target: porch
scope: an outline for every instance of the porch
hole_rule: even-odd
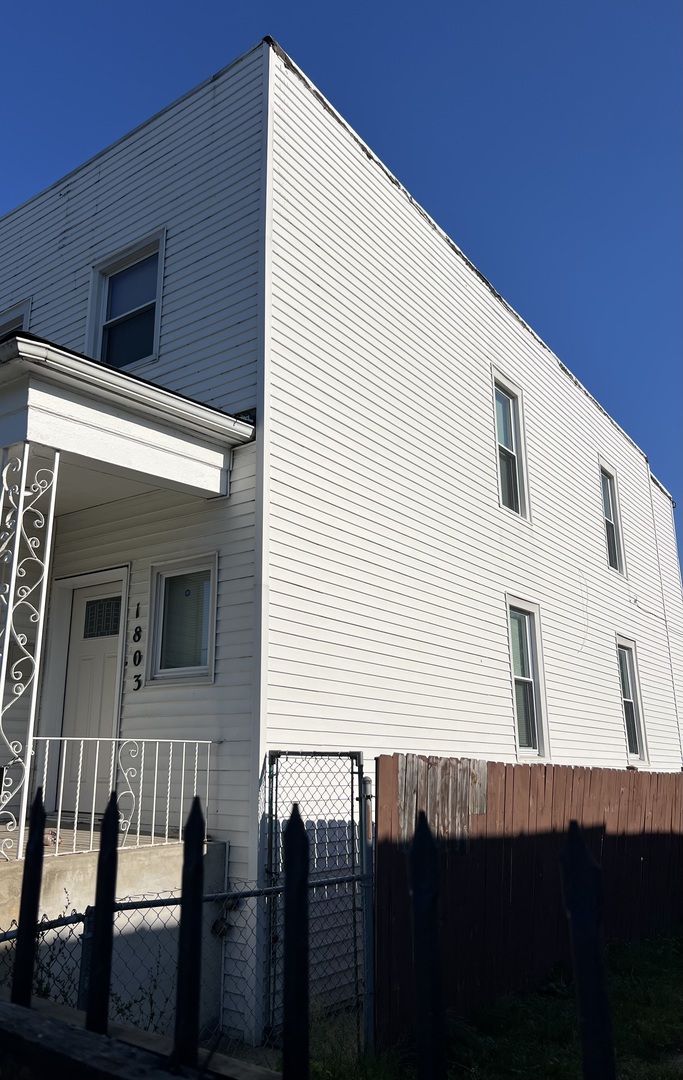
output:
[[[174,603],[173,656],[162,656],[153,625],[149,643],[157,659],[147,658],[150,574],[147,562],[144,612],[129,599],[131,555],[122,544],[119,555],[92,567],[95,557],[84,550],[84,561],[69,576],[55,570],[55,526],[95,512],[117,521],[117,507],[164,497],[180,507],[198,506],[229,493],[233,449],[253,439],[253,426],[225,414],[22,333],[0,344],[0,423],[2,428],[0,511],[0,857],[22,859],[29,802],[40,785],[50,816],[46,854],[73,854],[97,849],[99,820],[110,790],[117,790],[122,848],[179,843],[190,803],[199,794],[205,813],[210,791],[210,748],[215,732],[197,726],[191,708],[192,691],[178,692],[179,677],[186,687],[198,678],[208,684],[215,626],[216,553],[185,574],[173,568],[163,579],[160,602]],[[123,710],[124,683],[141,708]],[[156,702],[175,700],[174,725]],[[181,609],[183,595],[195,622],[185,626]],[[196,661],[187,659],[189,647],[205,651]]]
[[[47,812],[45,855],[62,855],[99,850],[99,826],[111,791],[116,790],[119,815],[119,849],[183,842],[184,826],[194,797],[198,795],[205,813],[209,803],[210,759],[211,743],[207,741],[136,739],[72,738],[37,736],[34,740],[34,760],[32,772],[32,791],[42,788]]]

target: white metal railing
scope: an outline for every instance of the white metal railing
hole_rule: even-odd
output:
[[[48,818],[46,837],[46,854],[61,854],[97,850],[99,836],[99,823],[112,790],[116,790],[121,834],[120,847],[180,843],[183,837],[183,828],[194,796],[199,795],[206,821],[208,807],[211,742],[195,740],[118,739],[38,736],[34,738],[35,786],[42,787]]]

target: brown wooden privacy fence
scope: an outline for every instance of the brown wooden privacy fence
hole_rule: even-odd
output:
[[[606,939],[633,940],[680,919],[683,912],[683,775],[545,765],[511,765],[468,759],[448,759],[398,755],[377,759],[376,942],[376,1014],[378,1039],[385,1044],[395,1042],[411,1028],[413,1013],[413,976],[411,918],[406,852],[422,810],[438,843],[440,884],[438,904],[440,955],[446,1008],[465,1016],[476,1005],[540,981],[557,961],[569,961],[568,934],[560,887],[560,860],[570,820],[580,823],[587,846],[602,868],[605,902],[604,928]]]

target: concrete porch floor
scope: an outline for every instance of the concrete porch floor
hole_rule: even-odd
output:
[[[98,852],[100,844],[101,815],[97,815],[92,823],[90,818],[78,820],[74,826],[73,815],[63,814],[59,822],[56,814],[47,814],[44,843],[45,856]],[[137,826],[125,832],[121,830],[119,836],[119,850],[133,850],[141,847],[178,845],[182,844],[178,828],[170,828],[166,831],[156,829],[153,835],[150,827],[141,826],[138,832]]]

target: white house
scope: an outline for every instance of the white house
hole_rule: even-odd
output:
[[[116,769],[132,802],[178,807],[181,790],[209,785],[209,832],[231,842],[231,874],[256,875],[259,781],[268,749],[394,751],[659,770],[682,768],[683,604],[670,497],[650,471],[647,458],[411,197],[274,42],[266,41],[75,171],[0,220],[0,443],[4,448],[3,725],[5,854],[14,855],[21,796],[42,779],[51,802],[70,799],[75,814],[99,804]],[[142,792],[141,743],[149,770],[159,791]],[[117,762],[125,745],[136,754],[136,772]]]

